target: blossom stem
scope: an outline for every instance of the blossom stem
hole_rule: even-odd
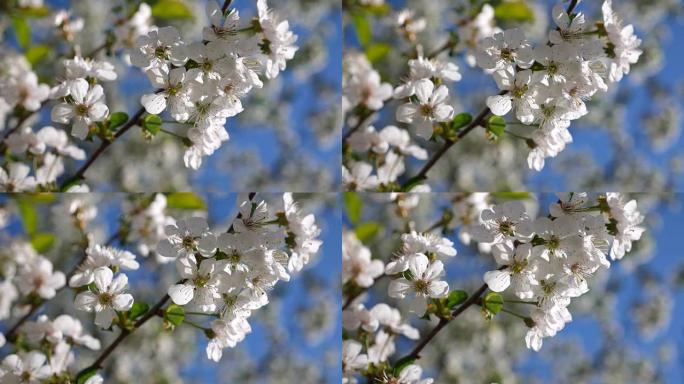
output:
[[[60,190],[64,190],[73,184],[85,179],[85,173],[93,164],[107,149],[115,140],[122,136],[135,125],[136,125],[146,112],[142,106],[127,123],[120,129],[116,132],[111,140],[104,140],[82,167],[70,178],[60,185]]]
[[[101,369],[104,362],[107,358],[127,337],[138,329],[143,325],[151,318],[157,315],[158,313],[170,298],[168,294],[165,294],[155,305],[148,310],[148,312],[135,322],[131,329],[123,328],[118,336],[99,356],[92,364],[80,372],[82,372]],[[186,281],[183,279],[176,284],[181,284]]]
[[[408,188],[408,186],[427,179],[427,174],[440,158],[445,155],[448,150],[457,142],[477,127],[483,124],[485,120],[490,114],[490,109],[486,106],[473,120],[473,121],[464,128],[459,131],[455,139],[446,139],[445,143],[434,153],[419,172],[414,176],[401,185],[402,189]],[[501,95],[505,94],[508,91],[503,91],[498,94]]]
[[[366,121],[373,115],[373,111],[366,111],[366,112],[360,115],[357,124],[356,124],[343,135],[342,140],[344,142],[346,142],[349,137],[356,131],[363,126]]]
[[[219,317],[219,315],[217,314],[208,313],[198,312],[187,312],[186,310],[185,314],[188,315],[204,316],[213,317]]]
[[[226,0],[223,5],[222,8],[222,13],[225,15],[232,2],[232,0]]]
[[[422,351],[441,330],[471,306],[478,303],[483,295],[488,289],[487,284],[484,284],[462,304],[452,312],[450,318],[441,318],[438,324],[422,339],[418,343],[409,354],[400,359],[400,361],[413,360],[420,358],[420,354]]]

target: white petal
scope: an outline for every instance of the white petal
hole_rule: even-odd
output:
[[[145,108],[148,113],[153,114],[158,114],[162,112],[166,107],[166,98],[164,94],[158,93],[154,93],[152,94],[146,94],[141,97],[141,103]]]
[[[194,295],[194,286],[190,285],[182,284],[178,284],[169,288],[168,293],[174,303],[178,305],[184,305],[190,302]]]
[[[487,105],[494,115],[503,116],[507,114],[511,109],[512,105],[511,100],[509,96],[501,95],[492,96],[487,98],[486,103]]]
[[[502,292],[509,287],[510,283],[510,273],[505,270],[501,271],[498,270],[494,271],[489,271],[484,274],[484,280],[492,291],[497,292]]]

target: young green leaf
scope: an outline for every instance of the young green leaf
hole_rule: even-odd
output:
[[[128,312],[128,316],[130,320],[135,320],[140,317],[144,315],[149,309],[150,308],[148,304],[143,302],[135,302],[132,307]]]
[[[42,233],[36,233],[31,236],[31,244],[34,249],[37,253],[44,253],[49,250],[52,246],[56,238],[54,234],[50,233],[46,233],[40,232]]]
[[[495,18],[500,21],[526,22],[530,22],[534,21],[534,11],[522,0],[516,0],[512,1],[505,1],[495,6]]]
[[[506,125],[505,120],[500,116],[491,116],[487,122],[487,129],[493,134],[498,137],[503,135]]]
[[[25,18],[21,17],[13,17],[12,20],[15,34],[18,44],[24,49],[28,49],[31,43],[31,28],[29,24]]]
[[[170,304],[166,309],[164,313],[164,319],[175,326],[180,325],[184,320],[185,313],[184,308],[175,304]]]
[[[387,44],[382,43],[369,44],[365,50],[366,58],[372,63],[376,63],[383,59],[391,50],[391,46]]]
[[[485,295],[483,302],[483,307],[493,314],[496,314],[500,312],[503,306],[504,301],[502,296],[498,293],[494,292],[490,292]]]
[[[347,217],[352,224],[356,224],[361,218],[363,207],[363,203],[359,196],[355,193],[351,192],[346,192],[343,196],[345,208],[346,213]]]
[[[455,116],[451,123],[451,127],[450,128],[456,131],[457,131],[471,123],[472,119],[472,115],[464,112],[465,113],[460,113]]]
[[[24,229],[29,236],[33,235],[36,232],[38,224],[38,217],[36,209],[32,202],[27,199],[22,198],[18,198],[17,203],[20,215]]]
[[[35,45],[30,47],[25,54],[26,58],[33,67],[40,62],[48,56],[51,50],[50,46],[41,44],[39,45]]]
[[[371,221],[373,222],[367,222],[360,224],[355,228],[355,232],[357,237],[360,241],[365,242],[371,239],[379,232],[380,228],[380,224],[377,222]]]
[[[372,29],[371,25],[369,21],[365,15],[361,13],[356,13],[352,15],[352,22],[358,39],[361,46],[365,47],[370,43],[372,36]]]
[[[464,291],[460,290],[455,290],[451,292],[450,292],[447,298],[447,305],[450,309],[454,309],[457,306],[464,302],[468,298],[468,294]]]
[[[142,126],[143,130],[154,136],[159,132],[161,128],[162,122],[161,118],[157,115],[147,115],[143,121]]]
[[[167,195],[167,207],[175,209],[200,210],[205,210],[207,207],[206,203],[203,198],[191,192],[179,192]]]
[[[152,17],[166,20],[181,19],[189,19],[193,18],[193,14],[190,8],[183,2],[179,0],[160,0],[152,6]]]
[[[110,115],[109,120],[109,129],[114,130],[128,121],[129,117],[125,112],[115,112]]]

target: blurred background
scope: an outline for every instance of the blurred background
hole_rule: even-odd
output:
[[[574,139],[558,157],[548,160],[542,172],[529,170],[526,161],[528,151],[525,142],[506,135],[496,142],[488,141],[483,129],[475,130],[448,152],[430,172],[430,184],[435,191],[495,191],[508,190],[555,191],[572,189],[642,191],[651,192],[684,190],[684,162],[681,103],[684,92],[684,73],[681,68],[682,52],[679,37],[684,33],[683,18],[684,3],[678,0],[626,0],[613,2],[613,7],[625,24],[633,24],[637,35],[643,40],[641,48],[644,52],[629,74],[606,94],[598,94],[588,105],[589,115],[573,122],[570,130]],[[382,6],[359,12],[367,21],[372,33],[371,44],[360,47],[356,23],[345,13],[345,50],[372,52],[372,62],[385,81],[396,83],[407,69],[407,54],[411,46],[396,30],[395,14],[405,8],[414,11],[413,19],[426,18],[426,29],[416,35],[416,41],[423,46],[425,52],[432,52],[447,41],[450,32],[458,33],[457,24],[473,11],[477,12],[485,3],[494,7],[496,25],[501,28],[521,27],[533,44],[541,41],[552,27],[551,8],[560,1],[538,0],[533,1],[511,0],[386,0]],[[456,113],[464,111],[474,115],[483,108],[485,98],[498,92],[493,79],[477,67],[471,67],[464,58],[465,44],[460,44],[451,60],[459,66],[463,79],[450,88],[450,97]],[[373,124],[378,130],[389,124],[396,124],[394,112],[399,103],[393,100]],[[601,1],[581,1],[577,9],[587,14],[588,20],[601,20]],[[404,177],[415,175],[425,161],[413,161],[408,167]],[[432,153],[439,145],[417,138],[418,142]],[[349,0],[348,5],[365,2]]]
[[[108,151],[87,174],[95,191],[123,191],[144,192],[188,190],[221,191],[334,191],[340,178],[339,108],[341,83],[340,68],[342,49],[341,20],[341,6],[337,0],[294,0],[286,2],[272,0],[269,5],[281,20],[289,20],[290,27],[298,36],[298,52],[282,74],[259,90],[254,90],[244,102],[245,112],[228,120],[227,128],[230,138],[213,156],[206,158],[198,172],[185,168],[182,157],[185,147],[176,137],[158,133],[150,142],[145,140],[141,129],[134,129]],[[47,0],[28,3],[41,3],[53,11],[65,9],[84,19],[84,29],[74,40],[86,53],[105,42],[105,35],[121,12],[136,11],[142,2],[150,4],[152,11],[152,24],[177,26],[186,42],[201,40],[201,28],[209,24],[205,12],[206,0],[92,0],[86,1]],[[114,64],[119,77],[117,81],[104,84],[109,111],[125,111],[132,115],[140,106],[140,96],[153,90],[147,78],[138,68],[126,65],[120,56],[114,58],[109,55],[108,60]],[[35,63],[34,69],[43,81],[50,81],[58,67],[55,63],[57,52],[51,17],[28,17],[33,45],[42,45],[46,50]],[[15,50],[19,46],[13,32],[13,20],[0,12],[0,33],[7,32],[5,44]],[[243,26],[256,14],[256,1],[234,1],[232,6],[239,10]],[[31,124],[35,130],[50,124],[50,108],[43,108],[41,116]],[[184,136],[186,128],[176,124],[165,124],[165,128]],[[75,168],[67,171],[67,175],[73,174]],[[91,142],[89,152],[96,148]]]
[[[295,383],[339,383],[341,379],[340,351],[341,341],[339,278],[341,271],[341,219],[337,196],[333,194],[294,194],[303,211],[314,213],[321,232],[322,247],[316,258],[288,283],[279,283],[269,295],[270,304],[254,313],[249,321],[253,330],[236,348],[224,350],[223,358],[218,364],[208,360],[205,351],[207,339],[201,331],[181,325],[171,333],[163,330],[161,319],[151,319],[111,355],[103,375],[107,383]],[[67,209],[76,206],[86,213],[96,206],[97,216],[87,223],[86,229],[101,243],[117,232],[133,202],[152,196],[136,194],[88,194],[84,195],[0,195],[0,215],[3,227],[0,231],[0,262],[11,251],[10,244],[14,242],[29,241],[60,270],[69,271],[75,262],[73,256],[80,238],[79,232],[70,224]],[[190,194],[167,194],[167,206],[163,213],[178,219],[194,216],[207,217],[210,227],[217,232],[226,230],[236,215],[236,195]],[[136,271],[128,271],[130,291],[137,301],[155,303],[178,278],[174,263],[160,264],[153,254],[143,258],[136,242],[130,236],[131,241],[117,245],[136,254],[142,268]],[[68,289],[59,293],[42,312],[52,317],[64,313],[78,317],[91,333],[107,345],[116,337],[115,333],[96,330],[91,315],[74,309],[72,292]],[[78,350],[74,369],[79,369],[93,361],[96,355],[85,349]],[[257,194],[257,198],[265,200],[277,210],[282,209],[282,194]],[[4,331],[17,320],[13,318],[0,321],[0,328]],[[0,353],[3,357],[11,352],[6,345]]]
[[[612,263],[611,268],[595,276],[588,293],[572,302],[569,308],[574,320],[554,337],[546,339],[540,353],[526,349],[524,337],[528,327],[518,318],[502,313],[489,322],[485,321],[477,308],[471,308],[441,332],[423,351],[419,363],[426,371],[423,377],[433,377],[436,383],[640,383],[680,383],[684,373],[684,328],[681,319],[684,314],[684,259],[679,241],[684,218],[682,211],[684,195],[676,194],[665,197],[651,194],[627,195],[637,200],[640,212],[645,215],[645,233],[623,259]],[[401,206],[381,194],[359,194],[361,215],[357,204],[347,200],[344,227],[355,232],[371,250],[373,257],[385,260],[401,246],[400,236],[410,224],[420,230],[439,222],[445,212],[460,213],[454,208],[457,201],[463,206],[464,195],[450,194],[414,194],[411,198],[399,199]],[[477,245],[466,246],[459,239],[460,228],[452,224],[443,230],[443,235],[453,241],[458,252],[457,256],[445,262],[446,280],[451,288],[472,292],[482,285],[482,274],[496,266],[492,255],[478,252]],[[386,296],[389,279],[381,279],[370,291],[364,303],[368,309],[381,300],[401,309],[404,319],[420,329],[422,336],[432,327],[426,322],[408,314],[408,307]],[[555,194],[491,194],[488,201],[496,203],[514,198],[523,201],[532,217],[548,215],[548,204],[558,201]],[[405,355],[416,343],[399,336],[395,358]]]

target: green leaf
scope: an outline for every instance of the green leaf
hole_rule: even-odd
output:
[[[361,219],[363,207],[363,203],[359,195],[353,192],[346,192],[343,196],[345,208],[346,213],[347,217],[352,224],[356,224]]]
[[[170,304],[166,309],[164,313],[164,319],[175,326],[180,325],[184,320],[185,313],[184,308],[175,304]]]
[[[76,378],[76,384],[84,384],[87,380],[95,375],[98,371],[98,367],[92,367],[83,370],[79,372]]]
[[[494,198],[506,200],[520,200],[531,199],[532,195],[528,192],[495,192],[491,194]]]
[[[387,44],[383,43],[375,43],[377,44],[372,44],[368,46],[365,50],[365,54],[368,60],[372,63],[376,63],[383,59],[391,50],[391,46]]]
[[[13,17],[12,21],[13,21],[14,30],[17,41],[23,49],[27,49],[31,43],[31,28],[29,24],[25,18],[19,17]]]
[[[367,222],[360,224],[355,228],[355,232],[357,237],[360,241],[365,242],[369,240],[375,236],[379,232],[380,228],[380,224],[377,222],[371,221],[373,222]]]
[[[451,123],[451,129],[458,131],[460,129],[466,126],[471,123],[472,119],[472,115],[464,112],[465,113],[460,113],[455,116]]]
[[[530,22],[534,21],[534,12],[525,2],[521,0],[509,1],[503,2],[495,6],[495,17],[500,21],[525,22]]]
[[[352,21],[354,28],[356,34],[360,44],[364,47],[370,43],[372,36],[372,29],[371,25],[369,21],[365,15],[361,13],[356,13],[352,15]]]
[[[108,121],[109,119],[109,129],[114,130],[120,126],[126,123],[129,119],[129,117],[127,113],[123,112],[115,112],[110,115]],[[150,116],[154,116],[156,115],[152,115]]]
[[[23,17],[32,18],[39,18],[48,16],[50,12],[49,8],[45,6],[39,6],[41,7],[19,8],[16,13]]]
[[[487,129],[493,134],[499,138],[505,132],[506,123],[503,117],[499,116],[491,116],[487,122]]]
[[[131,308],[128,312],[128,316],[130,320],[135,320],[140,317],[147,313],[149,309],[150,308],[148,304],[143,302],[135,302]]]
[[[405,356],[398,360],[394,365],[394,375],[396,378],[400,374],[403,369],[415,362],[415,358],[411,356]]]
[[[50,46],[41,44],[42,45],[35,45],[30,47],[27,51],[25,55],[30,64],[34,66],[48,56],[51,50]]]
[[[179,192],[177,193],[173,193],[166,196],[167,200],[167,207],[175,209],[200,210],[205,210],[207,206],[203,198],[191,192]]]
[[[368,5],[364,6],[364,10],[368,11],[368,12],[377,16],[381,16],[386,14],[390,12],[392,9],[390,5],[388,4],[383,4],[381,5]]]
[[[451,292],[450,292],[447,298],[447,305],[450,309],[454,309],[454,308],[462,303],[468,298],[468,294],[464,291],[460,290],[455,290]]]
[[[162,122],[161,118],[157,115],[147,115],[144,120],[142,126],[143,130],[153,135],[155,135],[159,132],[161,128]]]
[[[36,233],[31,236],[31,244],[37,253],[43,253],[50,249],[54,243],[56,238],[54,234],[50,233],[46,233],[40,232],[42,233]]]
[[[18,198],[17,203],[20,215],[24,229],[29,236],[31,236],[36,233],[38,222],[38,216],[35,207],[31,201],[27,199],[23,198]]]
[[[168,20],[177,19],[189,19],[193,18],[193,14],[190,8],[181,0],[161,0],[152,6],[152,16],[156,18]]]
[[[483,307],[493,314],[496,314],[500,312],[503,306],[504,301],[502,296],[495,292],[490,292],[485,295],[483,302]]]

